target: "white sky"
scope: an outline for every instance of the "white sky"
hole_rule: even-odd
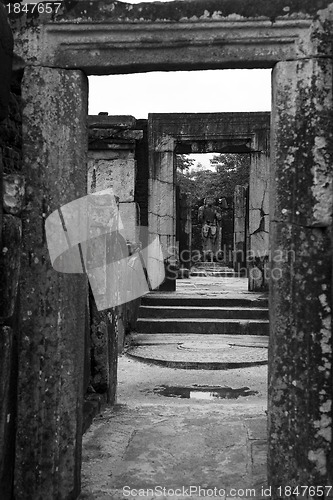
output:
[[[194,113],[215,112],[240,112],[271,111],[271,70],[256,69],[252,70],[241,70],[218,70],[171,72],[156,72],[133,74],[89,77],[89,114],[97,114],[101,112],[107,112],[111,115],[131,115],[138,119],[147,117],[149,113],[179,113],[190,112]],[[197,159],[202,163],[208,165],[202,156]]]

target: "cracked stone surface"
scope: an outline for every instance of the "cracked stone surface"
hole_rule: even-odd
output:
[[[265,458],[266,454],[266,383],[267,367],[233,370],[227,373],[216,370],[208,372],[180,370],[145,365],[122,355],[119,360],[119,377],[118,405],[106,409],[96,419],[84,438],[81,500],[105,500],[125,498],[123,487],[139,490],[150,488],[150,493],[144,498],[176,498],[167,492],[171,489],[193,487],[225,489],[226,496],[221,494],[217,497],[222,500],[227,499],[231,489],[256,488],[256,499],[260,498],[261,486],[265,484],[266,474]],[[184,400],[159,396],[153,392],[154,387],[164,384],[179,386],[200,384],[239,387],[247,386],[252,390],[260,392],[255,396],[247,396],[234,400],[203,401],[199,400]],[[154,486],[166,487],[165,495],[156,494]],[[191,496],[181,495],[177,498],[200,498],[193,489]]]

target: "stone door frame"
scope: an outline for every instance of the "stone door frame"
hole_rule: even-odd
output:
[[[176,244],[176,200],[175,177],[175,154],[180,153],[206,153],[210,152],[233,153],[251,153],[251,167],[249,179],[250,189],[250,218],[249,222],[250,230],[249,238],[250,250],[256,253],[255,240],[262,217],[257,217],[257,211],[261,209],[261,205],[255,208],[255,199],[259,197],[252,196],[252,191],[262,188],[256,182],[256,177],[259,171],[263,183],[267,184],[269,179],[270,131],[270,112],[244,113],[233,113],[190,113],[150,114],[148,118],[149,164],[149,231],[152,236],[159,235],[165,260],[166,270],[166,280],[163,286],[163,290],[175,290],[176,286],[175,277],[176,273],[174,264],[178,258]],[[260,250],[264,250],[263,254],[268,258],[269,251],[268,232],[269,222],[268,197],[267,193],[263,193],[263,204],[265,205],[266,231],[260,231],[265,241]],[[256,291],[256,281],[252,278],[255,274],[251,269],[251,279],[249,273],[249,290]],[[258,290],[262,289],[258,284]],[[256,236],[252,235],[256,231]]]

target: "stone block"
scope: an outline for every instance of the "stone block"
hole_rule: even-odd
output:
[[[3,204],[4,212],[10,214],[15,215],[19,215],[23,209],[24,203],[25,188],[24,183],[24,177],[18,174],[5,174],[3,178]]]
[[[269,191],[270,169],[269,159],[266,154],[260,153],[261,154],[256,154],[251,157],[250,182],[249,183],[249,209],[261,209],[265,213],[269,213]]]
[[[106,129],[110,128],[129,129],[134,128],[136,124],[136,118],[130,115],[88,115],[88,124],[89,128],[97,128]]]
[[[92,186],[94,186],[94,191],[100,191],[106,189],[112,188],[115,194],[121,202],[133,202],[134,200],[136,169],[136,162],[131,158],[126,159],[100,160],[89,161],[88,172],[88,180],[89,190],[92,190]]]
[[[249,231],[250,235],[254,234],[256,231],[260,231],[264,229],[263,226],[262,228],[263,224],[262,222],[263,218],[261,210],[259,208],[257,209],[250,209],[249,212]]]
[[[234,219],[234,233],[237,234],[241,234],[245,236],[245,217],[243,218],[239,218],[239,217]]]

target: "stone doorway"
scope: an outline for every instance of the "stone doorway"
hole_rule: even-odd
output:
[[[177,247],[179,255],[180,277],[188,276],[192,267],[192,273],[204,275],[204,266],[210,267],[209,262],[215,263],[217,273],[219,267],[221,272],[231,275],[233,271],[242,276],[248,276],[247,261],[247,236],[249,232],[249,218],[248,191],[250,175],[251,154],[208,153],[192,155],[177,155],[177,173],[176,177],[177,189],[177,211],[176,234]],[[213,255],[205,255],[202,231],[202,215],[206,196],[210,196],[214,201],[214,209],[217,213],[216,229],[214,234],[210,234],[208,229],[207,238],[211,236]],[[210,244],[208,239],[206,246]]]
[[[266,269],[269,251],[269,204],[268,187],[270,175],[270,113],[215,113],[205,114],[185,113],[183,114],[153,114],[149,116],[149,163],[150,167],[149,178],[149,230],[153,232],[158,226],[166,265],[166,279],[161,289],[166,290],[174,290],[175,263],[178,259],[178,245],[176,239],[176,154],[218,152],[225,153],[250,154],[251,162],[249,180],[248,251],[254,256],[249,265],[249,291],[259,291],[268,287],[263,278],[267,273]]]

